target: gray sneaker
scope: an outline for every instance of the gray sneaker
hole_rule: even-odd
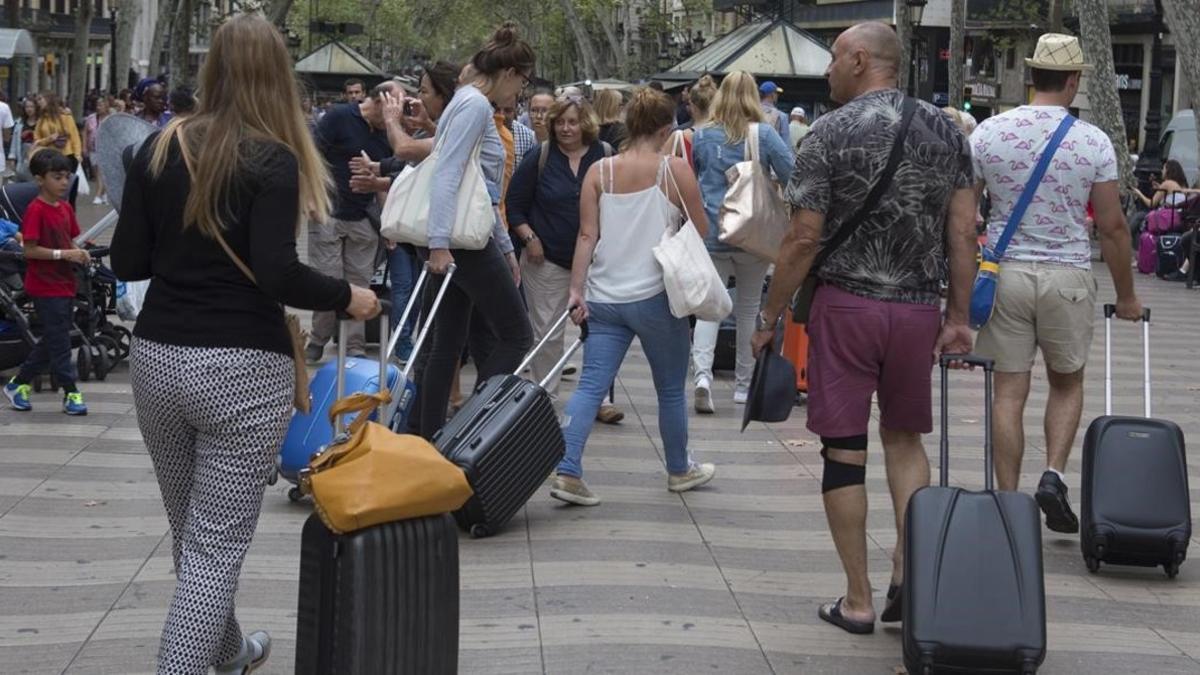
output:
[[[271,640],[269,634],[264,631],[256,631],[244,637],[240,653],[231,660],[214,668],[216,675],[247,675],[263,665],[270,656]]]
[[[688,491],[701,486],[711,481],[715,474],[715,465],[711,463],[692,463],[688,471],[682,475],[671,474],[668,478],[668,490],[676,493]]]
[[[600,504],[600,499],[594,495],[582,479],[569,476],[557,475],[550,492],[550,496],[565,502],[581,506],[594,506]]]
[[[325,346],[309,342],[305,348],[305,358],[308,363],[313,364],[319,362],[323,357]]]

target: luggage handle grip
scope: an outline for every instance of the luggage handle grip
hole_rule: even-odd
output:
[[[563,326],[577,306],[572,306],[560,317],[526,356],[518,366],[513,374],[519,376],[531,363],[538,353],[558,331]],[[590,331],[586,320],[579,325],[580,329],[579,343],[586,342]],[[551,376],[565,364],[565,361],[557,366],[551,371]],[[542,384],[543,388],[549,381],[548,377]],[[573,354],[574,346],[571,350]]]
[[[340,401],[345,398],[345,374],[347,358],[347,325],[353,320],[344,310],[337,312],[339,337],[337,355],[336,392],[336,401]],[[380,336],[381,352],[379,362],[379,391],[382,392],[386,389],[388,361],[387,354],[382,351],[382,345],[388,344],[390,326],[388,318],[391,308],[391,301],[384,299],[379,299],[381,310],[378,316],[380,320]],[[344,415],[336,415],[334,421],[335,434],[345,432]]]
[[[985,386],[984,449],[985,491],[994,491],[994,466],[992,442],[992,416],[994,363],[992,359],[981,357],[971,354],[943,354],[940,358],[941,373],[940,400],[941,435],[940,450],[939,483],[941,487],[949,487],[949,460],[950,456],[949,441],[949,366],[953,361],[982,367],[984,371]]]
[[[1103,307],[1105,319],[1105,416],[1112,416],[1112,320],[1116,315],[1116,304],[1106,303]],[[1144,307],[1142,315],[1139,320],[1142,326],[1143,348],[1143,393],[1144,401],[1143,410],[1145,418],[1150,418],[1152,414],[1151,396],[1150,353],[1150,342],[1149,329],[1151,317],[1151,311],[1150,307]]]

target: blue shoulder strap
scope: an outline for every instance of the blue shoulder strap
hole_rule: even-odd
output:
[[[1010,216],[1002,235],[992,250],[993,259],[998,261],[1002,259],[1010,242],[1028,207],[1031,203],[1048,167],[1051,160],[1076,119],[1073,115],[1067,114],[1047,143],[1036,166]]]

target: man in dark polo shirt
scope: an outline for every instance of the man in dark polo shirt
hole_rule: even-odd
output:
[[[929,484],[930,471],[921,436],[932,431],[931,373],[936,352],[969,353],[973,338],[966,321],[975,267],[975,199],[972,161],[966,138],[941,111],[925,102],[916,102],[911,124],[904,135],[901,159],[883,196],[816,271],[820,282],[810,313],[809,402],[808,429],[820,436],[824,461],[822,491],[829,527],[849,585],[843,598],[819,608],[819,617],[852,633],[872,633],[876,618],[868,576],[866,462],[873,395],[878,395],[880,434],[898,534],[887,604],[880,618],[885,622],[901,620],[899,585],[903,579],[904,512],[912,492]],[[754,341],[757,353],[771,341],[781,313],[810,270],[817,253],[854,216],[884,172],[901,127],[906,97],[896,87],[901,48],[893,29],[880,22],[858,24],[837,37],[827,74],[833,99],[844,106],[818,119],[801,143],[786,196],[793,207],[791,228],[785,238]],[[945,315],[941,312],[940,282],[948,276],[949,286]]]
[[[375,88],[361,102],[337,105],[319,121],[315,134],[318,148],[327,162],[337,192],[331,217],[327,223],[310,222],[308,236],[308,253],[311,264],[321,272],[357,286],[368,287],[373,274],[379,242],[378,228],[367,215],[375,195],[352,192],[350,181],[351,177],[350,160],[364,152],[375,162],[392,155],[382,113],[381,97],[384,91],[399,94],[399,84],[388,80]],[[332,338],[336,329],[336,316],[330,312],[313,313],[312,328],[306,351],[307,361],[316,362],[322,358],[325,346]],[[365,356],[364,323],[354,323],[349,331],[347,353],[352,356]]]

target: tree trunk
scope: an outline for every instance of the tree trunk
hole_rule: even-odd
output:
[[[1091,120],[1109,136],[1118,159],[1120,180],[1123,190],[1130,190],[1134,185],[1131,160],[1127,149],[1127,137],[1117,89],[1107,5],[1106,0],[1075,0],[1079,16],[1082,47],[1086,61],[1096,66],[1090,74],[1087,93],[1091,108]]]
[[[84,107],[87,85],[87,59],[89,52],[91,22],[95,11],[95,0],[77,0],[76,15],[76,27],[72,52],[70,56],[70,66],[68,100],[68,105],[77,120],[81,120],[84,116]]]
[[[174,20],[172,24],[169,68],[170,76],[169,83],[171,89],[180,86],[190,86],[193,79],[191,75],[189,65],[190,39],[192,32],[192,0],[177,0]]]
[[[264,10],[266,18],[275,25],[281,28],[285,27],[287,17],[293,4],[293,0],[273,0],[268,2]]]
[[[1064,0],[1049,0],[1047,20],[1046,32],[1060,33],[1063,32],[1063,4]]]
[[[153,35],[149,59],[148,72],[144,74],[148,77],[156,77],[163,72],[161,54],[165,50],[167,36],[171,31],[175,18],[177,4],[179,0],[161,0],[158,5],[158,12]]]
[[[113,65],[118,91],[126,87],[130,68],[133,36],[140,13],[142,4],[140,0],[120,0],[117,9],[117,22],[113,52]]]
[[[1191,100],[1176,102],[1175,110],[1189,106],[1196,111],[1200,105],[1200,0],[1161,0],[1167,26],[1173,38],[1176,51],[1176,60],[1180,65],[1187,83]]]
[[[616,64],[617,76],[622,78],[629,77],[627,55],[616,33],[612,15],[613,9],[606,6],[600,6],[595,9],[595,16],[602,29]]]
[[[602,76],[598,69],[600,62],[590,36],[575,7],[575,0],[560,0],[567,22],[576,38],[578,51],[583,62],[582,66],[584,78],[597,79]]]
[[[966,0],[951,0],[951,11],[949,57],[949,105],[957,109],[962,109],[964,89],[965,37]]]
[[[908,91],[913,58],[912,47],[912,34],[907,5],[905,0],[894,0],[895,27],[901,46],[900,68],[898,75],[898,86],[901,91]]]

